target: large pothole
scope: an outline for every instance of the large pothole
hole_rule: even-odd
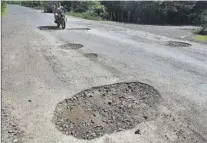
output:
[[[173,47],[187,47],[191,46],[191,44],[183,42],[175,41],[169,41],[165,44],[168,46]]]
[[[155,119],[158,115],[157,105],[159,104],[161,99],[161,94],[152,87],[148,85],[142,83],[136,82],[130,83],[119,83],[97,87],[92,88],[81,92],[75,95],[71,98],[65,100],[57,104],[56,108],[54,112],[53,122],[56,126],[58,130],[67,135],[71,135],[77,138],[90,140],[104,135],[105,134],[109,134],[114,132],[121,131],[134,128],[138,124],[142,122]]]
[[[68,43],[66,44],[60,45],[59,48],[67,50],[76,50],[81,48],[84,46],[82,44]]]

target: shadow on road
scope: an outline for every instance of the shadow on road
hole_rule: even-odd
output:
[[[56,26],[39,26],[38,28],[41,30],[59,30],[61,29]]]

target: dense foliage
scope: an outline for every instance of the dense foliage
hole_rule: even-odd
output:
[[[136,23],[145,24],[166,24],[175,25],[190,24],[188,25],[197,24],[202,24],[206,23],[207,11],[207,1],[62,1],[61,4],[65,7],[67,11],[71,11],[75,12],[82,13],[94,16],[98,16],[103,18],[109,20],[124,22]],[[32,7],[44,7],[50,2],[38,1],[22,1],[21,4],[25,6]]]
[[[109,1],[105,1],[101,3],[106,7],[108,14],[108,19],[119,21],[136,23],[149,24],[174,24],[172,25],[181,24],[199,24],[203,22],[202,19],[201,15],[207,7],[207,2],[185,1],[123,1],[115,2]]]

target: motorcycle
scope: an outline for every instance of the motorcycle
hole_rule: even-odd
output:
[[[54,14],[57,16],[57,20],[56,25],[57,23],[57,28],[59,28],[61,24],[62,29],[65,29],[66,25],[66,22],[67,20],[63,11],[61,11],[60,14],[56,13]]]

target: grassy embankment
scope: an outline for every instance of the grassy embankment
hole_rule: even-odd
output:
[[[5,16],[6,15],[7,7],[6,3],[2,1],[1,4],[1,16]]]

